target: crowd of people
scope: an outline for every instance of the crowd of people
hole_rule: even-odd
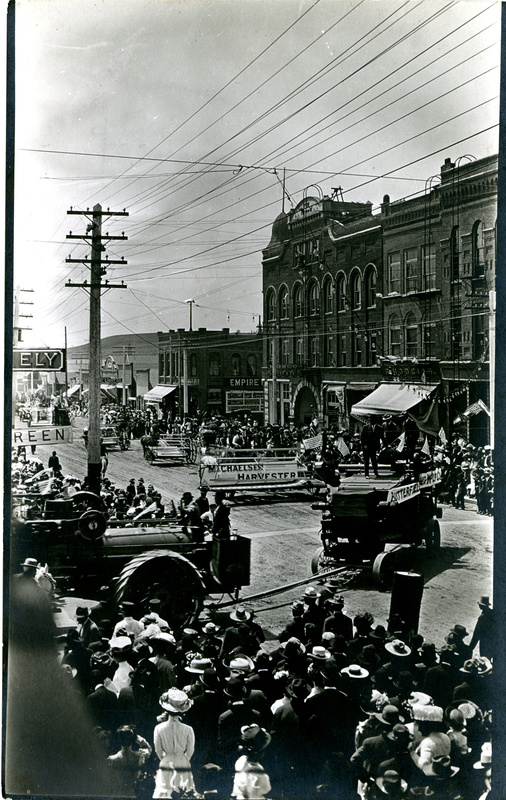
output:
[[[57,657],[63,680],[69,681],[87,712],[100,745],[103,760],[132,797],[304,800],[326,797],[334,800],[431,797],[435,800],[483,800],[488,794],[492,768],[491,713],[493,692],[494,616],[488,596],[478,599],[479,614],[473,633],[457,622],[439,647],[405,625],[401,615],[381,625],[368,611],[349,617],[337,580],[331,578],[321,585],[309,585],[291,606],[290,615],[276,642],[266,642],[266,632],[251,609],[238,604],[228,616],[209,610],[189,628],[171,630],[158,599],[152,598],[141,607],[125,601],[118,609],[106,587],[102,587],[98,602],[76,608],[76,626],[57,639]],[[27,558],[15,580],[16,588],[36,578],[37,561]]]

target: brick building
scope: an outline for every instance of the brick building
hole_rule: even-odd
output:
[[[263,252],[264,332],[264,386],[266,397],[266,420],[284,423],[291,419],[298,425],[316,415],[326,424],[348,426],[350,410],[385,380],[407,383],[410,364],[413,393],[425,383],[437,389],[440,418],[447,431],[456,428],[479,444],[488,440],[491,397],[489,364],[494,343],[493,315],[491,311],[495,284],[495,232],[497,209],[497,156],[475,161],[466,156],[453,162],[447,158],[439,174],[427,180],[425,193],[414,198],[392,202],[386,195],[379,214],[373,215],[369,203],[346,203],[336,190],[331,196],[305,196],[297,206],[274,221],[270,243]],[[475,414],[477,400],[486,407]]]
[[[263,392],[261,376],[262,350],[262,341],[259,333],[231,333],[227,327],[220,331],[200,328],[194,331],[181,329],[158,333],[159,359],[159,384],[144,396],[146,401],[159,403],[161,411],[177,415],[202,413],[240,415],[246,414],[259,421],[263,419]]]

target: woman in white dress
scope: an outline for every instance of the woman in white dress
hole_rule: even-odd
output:
[[[156,774],[154,798],[170,798],[173,792],[180,789],[184,791],[195,791],[190,761],[194,751],[195,738],[193,729],[181,721],[181,715],[189,709],[193,702],[184,691],[172,687],[160,697],[160,704],[168,714],[168,720],[157,725],[154,730],[154,743],[155,751],[160,760],[160,764]]]

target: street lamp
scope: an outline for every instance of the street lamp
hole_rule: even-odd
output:
[[[195,303],[194,299],[188,299],[185,301],[190,307],[189,326],[189,331],[192,331],[192,308],[194,303]]]

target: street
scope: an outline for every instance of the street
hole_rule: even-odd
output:
[[[492,569],[493,519],[478,515],[472,501],[464,511],[444,505],[441,522],[441,550],[436,558],[429,562],[423,549],[416,550],[403,568],[423,573],[425,585],[421,608],[419,632],[439,648],[444,642],[444,638],[456,623],[462,624],[471,632],[479,612],[477,602],[481,595],[492,595]],[[251,539],[251,585],[242,589],[242,598],[310,577],[311,557],[319,544],[320,512],[311,508],[312,498],[293,493],[284,495],[238,496],[232,502],[231,523],[238,533]],[[107,475],[117,486],[126,487],[130,478],[144,477],[146,485],[150,483],[162,494],[162,502],[178,501],[185,490],[198,494],[198,465],[151,465],[143,459],[140,441],[132,440],[128,451],[110,451]],[[386,625],[390,607],[390,593],[374,589],[368,572],[348,574],[342,592],[346,601],[345,612],[351,616],[369,610],[377,623]],[[290,604],[302,595],[304,586],[249,603],[256,611],[259,622],[268,629],[270,638],[275,638],[290,617]],[[85,420],[78,418],[73,421],[75,442],[55,447],[65,476],[70,473],[81,479],[87,474],[87,452],[81,437]],[[46,463],[52,449],[39,447],[36,455]],[[213,595],[212,602],[219,602],[222,598]]]

